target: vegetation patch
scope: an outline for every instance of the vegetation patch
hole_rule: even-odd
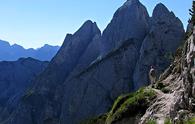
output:
[[[151,119],[147,121],[146,124],[157,124],[155,120]]]
[[[126,95],[120,96],[115,102],[111,110],[108,114],[108,116],[106,120],[106,123],[109,124],[119,121],[122,119],[126,118],[133,117],[140,114],[143,115],[148,107],[149,107],[153,99],[156,98],[156,94],[155,91],[150,88],[141,88],[141,89],[134,93],[133,93]]]
[[[171,90],[167,87],[168,86],[163,83],[164,82],[158,81],[155,86],[155,88],[160,90],[165,93],[169,93],[170,91]]]
[[[195,117],[192,118],[185,121],[184,122],[183,124],[195,124]]]
[[[99,116],[95,118],[89,119],[82,122],[79,124],[105,124],[107,116],[107,114],[105,114],[100,116]]]
[[[167,86],[163,83],[159,81],[156,83],[156,84],[155,88],[160,90],[166,87]]]
[[[164,124],[172,124],[171,119],[170,118],[166,118]]]

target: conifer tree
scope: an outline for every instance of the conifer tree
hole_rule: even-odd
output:
[[[190,12],[191,17],[190,21],[194,26],[195,24],[195,1],[193,1],[192,5],[192,9],[189,10]]]

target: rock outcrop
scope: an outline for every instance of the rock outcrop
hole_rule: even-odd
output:
[[[0,55],[0,61],[15,61],[19,59],[20,58],[27,58],[29,57],[37,59],[43,61],[50,61],[55,55],[59,49],[60,48],[59,46],[55,46],[47,45],[47,44],[40,48],[36,49],[31,48],[27,49],[26,49],[21,46],[16,44],[12,45],[11,46],[8,42],[0,40],[0,50],[1,48]]]
[[[154,103],[154,104],[149,107],[144,115],[141,119],[140,123],[145,124],[147,120],[152,119],[153,119],[158,123],[163,123],[168,118],[170,119],[172,123],[181,123],[186,120],[187,120],[192,117],[194,117],[195,108],[194,85],[195,81],[194,72],[195,64],[194,66],[195,54],[195,48],[194,50],[195,42],[195,32],[189,36],[187,39],[185,43],[182,48],[178,49],[178,53],[175,58],[175,60],[170,66],[161,76],[160,80],[158,81],[159,83],[164,85],[164,89],[166,89],[166,92],[162,93],[161,97],[158,97]]]
[[[0,62],[0,92],[0,121],[1,121],[7,118],[16,107],[18,103],[19,99],[20,100],[24,93],[27,89],[29,87],[32,85],[32,80],[44,70],[47,66],[49,62],[44,62],[30,58],[25,58],[27,59],[22,58],[17,61],[10,62],[6,61]]]
[[[148,78],[149,70],[150,70],[150,66],[154,66],[158,76],[170,65],[176,50],[183,41],[184,35],[183,25],[179,19],[162,4],[158,4],[154,9],[150,24],[151,26],[149,32],[145,38],[142,44],[142,46],[140,50],[140,56],[136,66],[133,78],[135,86],[136,89],[141,88],[140,87],[148,85],[150,82]]]
[[[159,3],[154,10],[153,16],[150,20],[150,25],[149,32],[146,36],[143,42],[140,49],[139,45],[140,39],[133,37],[131,40],[123,41],[121,46],[109,53],[99,61],[93,64],[82,72],[76,76],[72,77],[70,80],[66,80],[64,84],[64,94],[70,94],[64,96],[63,108],[61,118],[61,123],[69,122],[72,123],[76,123],[85,118],[93,117],[94,116],[107,111],[107,110],[117,96],[123,93],[131,92],[145,85],[149,85],[148,77],[148,73],[150,65],[155,65],[158,71],[158,74],[162,73],[169,65],[172,60],[169,56],[173,55],[178,47],[182,42],[184,35],[183,25],[179,19],[163,5]],[[128,4],[130,8],[135,4],[138,6],[140,5],[134,1],[127,1],[122,8],[127,7]],[[121,30],[117,30],[118,32],[122,32]],[[131,18],[132,22],[135,21]],[[140,84],[139,81],[143,81]]]
[[[113,18],[104,31],[103,30],[102,38],[101,43],[102,41],[102,48],[101,46],[102,51],[102,55],[105,55],[114,49],[118,48],[123,42],[131,38],[137,39],[137,47],[140,47],[143,40],[148,32],[149,28],[149,16],[147,11],[145,7],[138,1],[140,0],[127,0],[124,5],[117,10],[114,15]]]
[[[161,74],[159,80],[153,85],[141,89],[134,93],[122,95],[116,99],[110,111],[98,117],[87,120],[83,123],[90,124],[127,124],[130,122],[133,124],[147,124],[151,123],[158,124],[194,124],[195,110],[195,62],[195,32],[190,34],[190,36],[186,39],[185,43],[180,46],[174,56],[174,60],[170,66],[165,70],[163,74]]]
[[[74,35],[68,34],[61,48],[57,54],[52,60],[44,72],[37,77],[32,88],[30,90],[31,94],[23,99],[17,109],[7,122],[9,124],[56,124],[63,123],[74,124],[86,119],[96,116],[102,113],[107,112],[117,97],[122,94],[134,91],[139,87],[148,84],[147,74],[149,65],[154,64],[160,73],[167,67],[171,61],[169,57],[170,52],[174,53],[181,42],[184,34],[182,23],[179,20],[174,14],[168,11],[166,7],[160,4],[154,9],[153,17],[149,17],[146,8],[137,0],[128,0],[122,7],[117,10],[111,22],[107,27],[101,36],[100,32],[96,24],[88,20]],[[139,84],[139,78],[143,78]]]
[[[64,86],[64,96],[62,110],[61,119],[61,123],[69,122],[71,124],[77,123],[82,120],[99,114],[107,111],[112,104],[115,98],[122,93],[126,93],[132,91],[133,91],[133,83],[130,83],[133,68],[136,64],[135,61],[138,56],[138,51],[135,44],[136,44],[137,40],[131,39],[124,44],[116,50],[111,52],[106,56],[100,60],[94,63],[89,67],[77,75],[68,80],[65,81]],[[131,62],[131,65],[127,64]]]
[[[10,123],[19,124],[24,124],[26,123],[31,124],[38,123],[36,124],[54,123],[58,123],[61,112],[61,105],[63,98],[63,89],[62,84],[63,86],[64,81],[70,74],[79,63],[81,68],[85,68],[83,67],[87,65],[82,65],[78,62],[81,60],[85,63],[84,60],[82,59],[83,55],[95,57],[97,53],[96,52],[92,53],[87,53],[87,51],[93,48],[94,43],[99,35],[100,37],[100,31],[95,23],[90,21],[86,21],[80,29],[72,35],[71,33],[67,35],[61,48],[45,70],[45,71],[38,76],[33,83],[34,85],[30,91],[32,94],[26,96],[21,103],[17,111],[15,111],[13,121],[11,118]],[[91,59],[86,59],[86,63],[90,63]]]

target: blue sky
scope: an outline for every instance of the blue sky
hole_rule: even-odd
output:
[[[0,39],[8,41],[12,44],[15,43],[19,44],[27,48],[31,47],[36,48],[41,46],[44,44],[61,45],[67,33],[74,33],[82,24],[84,22],[89,19],[96,22],[102,31],[104,29],[111,19],[114,13],[126,0],[1,0],[0,5]],[[156,4],[160,2],[164,4],[172,11],[181,19],[185,26],[187,25],[187,21],[189,17],[188,10],[191,6],[192,0],[140,0],[147,8],[151,16],[152,11]]]

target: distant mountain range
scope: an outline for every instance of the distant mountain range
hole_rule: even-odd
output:
[[[0,120],[2,120],[14,110],[17,104],[19,99],[23,96],[23,94],[28,88],[31,84],[33,79],[43,71],[47,66],[49,62],[47,61],[41,61],[28,57],[30,58],[21,58],[16,61],[1,61],[0,64],[0,108]]]
[[[33,49],[33,48],[26,49],[21,46],[16,44],[12,45],[9,44],[9,42],[1,40],[0,41],[0,61],[14,61],[19,59],[20,58],[24,58],[31,57],[39,60],[46,61],[50,61],[57,52],[58,51],[60,47],[58,46],[53,46],[46,44],[42,47],[37,49]]]

